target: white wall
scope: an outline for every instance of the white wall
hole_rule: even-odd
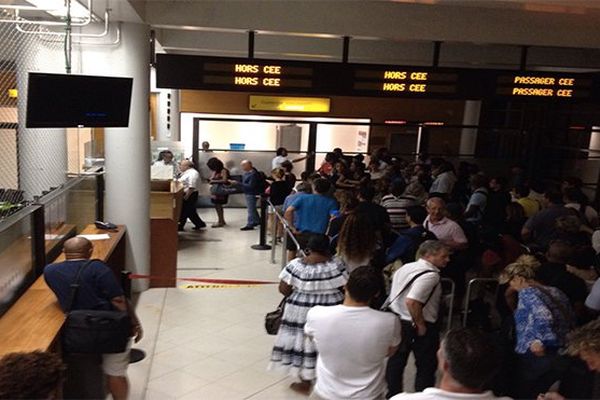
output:
[[[245,150],[253,150],[257,151],[266,150],[274,151],[277,146],[276,126],[282,123],[252,122],[238,122],[200,121],[200,143],[205,140],[209,141],[211,148],[216,149],[229,149],[230,143],[246,143]],[[322,124],[318,126],[317,139],[317,151],[330,151],[336,147],[340,147],[347,152],[366,151],[366,147],[358,147],[358,131],[366,131],[366,140],[368,144],[369,127],[357,125],[336,125]],[[203,114],[199,113],[181,113],[181,140],[186,150],[186,156],[192,157],[193,123],[193,118],[228,118],[252,120],[261,119],[266,120],[270,119],[279,120],[300,120],[297,117],[283,117],[248,115]],[[322,121],[356,122],[369,123],[368,119],[332,119],[308,117],[300,119],[304,122],[313,121],[317,122]],[[298,124],[302,129],[301,150],[306,151],[308,147],[309,124]]]

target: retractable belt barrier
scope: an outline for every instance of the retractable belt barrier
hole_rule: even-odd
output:
[[[130,280],[137,279],[160,280],[167,280],[184,281],[199,282],[211,284],[226,285],[268,285],[279,284],[279,282],[272,281],[250,280],[224,279],[200,278],[182,278],[162,276],[149,275],[139,274],[129,274],[128,277]]]

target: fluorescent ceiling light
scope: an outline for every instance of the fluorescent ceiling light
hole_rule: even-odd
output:
[[[67,7],[66,0],[26,0],[31,4],[43,10],[54,17],[63,18],[67,18]],[[87,18],[89,14],[89,10],[76,0],[71,0],[71,6],[70,11],[72,19],[82,20]]]

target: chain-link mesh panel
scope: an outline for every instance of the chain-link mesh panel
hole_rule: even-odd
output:
[[[64,73],[64,44],[59,40],[49,40],[38,34],[27,34],[18,31],[16,24],[0,23],[0,148],[2,152],[0,159],[0,201],[15,203],[27,201],[65,182],[67,175],[67,151],[65,129],[29,129],[25,128],[27,96],[28,72],[41,72]],[[13,19],[13,15],[7,11],[0,11],[1,19]],[[9,207],[7,203],[2,203],[4,208]],[[26,29],[32,29],[29,24]]]

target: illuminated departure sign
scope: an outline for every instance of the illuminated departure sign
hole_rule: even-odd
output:
[[[436,93],[447,95],[456,93],[456,88],[457,74],[447,73],[438,73],[425,70],[390,68],[372,68],[368,69],[356,68],[354,71],[353,90],[357,91],[377,93],[389,95],[397,94],[420,95]]]
[[[255,59],[163,54],[157,54],[157,87],[163,88],[249,92],[255,94],[316,97],[327,96],[355,96],[456,99],[489,99],[499,96],[528,101],[570,101],[583,100],[600,102],[600,74],[586,73],[569,73],[530,71],[524,72],[503,70],[404,66]]]
[[[313,70],[310,68],[292,67],[272,62],[233,62],[229,61],[219,62],[208,62],[203,64],[203,83],[208,86],[227,85],[233,85],[240,88],[272,89],[283,88],[287,89],[294,88],[308,88],[312,87],[312,78]]]
[[[590,95],[592,80],[586,77],[557,75],[543,74],[545,75],[532,75],[523,73],[512,75],[502,75],[497,78],[497,89],[496,94],[509,96],[532,97],[561,98],[586,97]]]

